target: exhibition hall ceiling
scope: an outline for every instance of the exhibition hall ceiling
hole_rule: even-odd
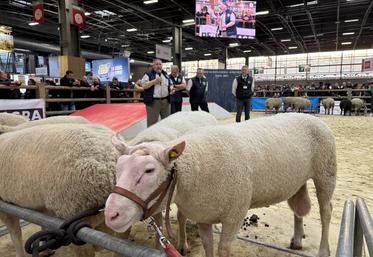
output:
[[[146,60],[150,60],[154,56],[155,44],[163,44],[172,46],[172,26],[181,26],[183,30],[183,60],[208,59],[221,58],[228,48],[228,57],[252,56],[339,50],[373,48],[373,1],[369,0],[263,0],[257,1],[257,11],[260,15],[256,15],[256,39],[229,39],[203,38],[195,36],[195,25],[184,22],[195,18],[195,1],[189,0],[182,1],[172,0],[152,0],[156,3],[146,4],[144,0],[79,0],[87,15],[87,27],[81,31],[81,45],[83,49],[110,54],[121,54],[124,50],[132,52],[131,57]],[[36,26],[29,25],[32,19],[32,8],[31,1],[25,0],[1,0],[0,5],[0,24],[13,27],[13,35],[18,38],[58,45],[59,41],[57,0],[44,0],[45,22]]]

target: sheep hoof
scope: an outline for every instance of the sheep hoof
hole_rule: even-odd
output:
[[[289,248],[293,250],[302,250],[302,245],[299,245],[295,244],[293,239],[292,238],[291,243]]]

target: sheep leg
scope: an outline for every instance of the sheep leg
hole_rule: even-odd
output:
[[[302,249],[302,240],[304,235],[303,224],[303,219],[302,217],[306,216],[309,212],[311,208],[311,206],[310,199],[308,193],[307,186],[306,184],[301,187],[297,193],[288,200],[289,207],[291,208],[294,213],[294,234],[292,239],[291,242],[290,248],[293,249],[298,250]]]
[[[24,251],[22,240],[22,233],[19,221],[19,218],[9,215],[1,213],[0,214],[0,220],[4,223],[8,230],[12,241],[15,247],[16,253],[16,257],[26,257],[26,255]]]
[[[187,242],[186,225],[187,219],[179,210],[177,213],[177,217],[179,225],[178,242],[178,249],[181,254],[184,255],[186,254],[189,247]]]
[[[198,223],[199,234],[201,238],[203,246],[204,246],[205,254],[206,257],[212,257],[214,256],[213,245],[213,237],[212,224],[210,224]]]
[[[330,256],[329,237],[329,227],[332,213],[332,209],[331,199],[335,186],[335,180],[331,180],[331,179],[326,177],[322,177],[314,181],[316,189],[317,198],[319,203],[321,220],[322,226],[322,230],[320,246],[319,250],[318,257],[326,257]]]
[[[218,248],[218,253],[219,257],[229,257],[230,255],[232,242],[233,242],[239,230],[242,223],[241,223],[241,220],[243,220],[245,215],[243,215],[242,218],[237,219],[240,221],[240,222],[236,223],[230,223],[232,222],[226,223],[222,222],[222,232]]]

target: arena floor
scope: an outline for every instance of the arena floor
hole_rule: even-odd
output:
[[[360,197],[365,197],[369,209],[373,214],[373,117],[361,117],[319,116],[322,120],[326,122],[335,133],[337,145],[338,173],[337,184],[333,200],[334,210],[332,218],[330,237],[332,256],[335,254],[341,217],[345,200]],[[293,216],[285,202],[274,206],[249,211],[248,216],[255,214],[261,217],[257,226],[250,226],[247,231],[241,230],[240,235],[255,238],[260,241],[271,243],[284,247],[288,246],[292,235],[293,227]],[[313,185],[309,182],[310,195],[312,203],[311,213],[304,219],[306,238],[303,242],[303,253],[316,256],[320,239],[320,232],[321,226],[319,220],[318,206]],[[236,239],[233,248],[233,257],[244,257],[293,256],[253,245]],[[195,257],[204,257],[203,248],[195,225],[188,224],[188,237],[191,250],[188,256]],[[152,245],[153,241],[147,234],[144,225],[140,223],[134,227],[131,236],[137,241],[146,244]],[[9,236],[2,236],[0,240],[0,257],[14,257],[15,253]],[[23,228],[25,239],[39,228],[33,225],[29,225]],[[100,251],[95,257],[107,257],[111,256],[110,252]],[[68,252],[61,250],[54,256],[72,256]],[[263,113],[252,113],[253,118],[263,117]],[[215,244],[217,244],[219,236],[215,235]],[[222,123],[234,122],[232,118]]]

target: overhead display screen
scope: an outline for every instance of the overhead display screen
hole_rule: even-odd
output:
[[[256,1],[225,0],[196,0],[196,11],[195,15],[196,27],[196,35],[202,37],[215,37],[226,38],[249,39],[254,39],[256,34],[255,24],[256,22]]]

